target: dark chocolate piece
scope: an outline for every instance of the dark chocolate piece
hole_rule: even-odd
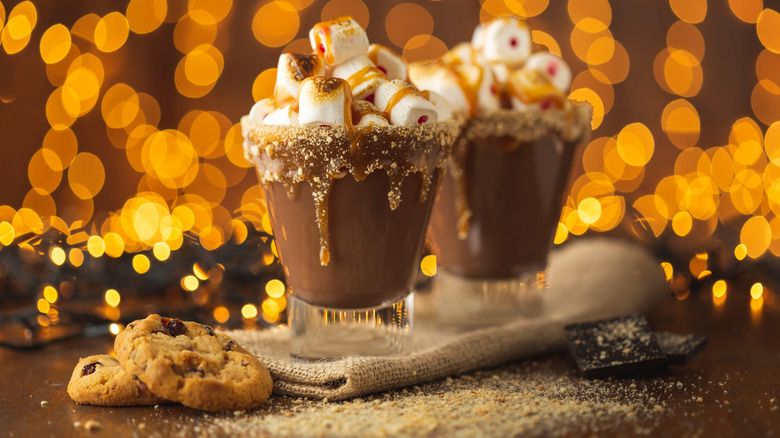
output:
[[[644,316],[637,314],[627,316],[597,321],[568,325],[564,329],[570,350],[582,375],[588,378],[600,378],[614,376],[621,376],[646,372],[664,370],[667,366],[667,358],[657,343]]]
[[[668,332],[655,332],[654,334],[656,341],[666,356],[669,364],[677,366],[683,366],[688,363],[707,346],[708,338],[702,335],[689,334],[685,335]]]

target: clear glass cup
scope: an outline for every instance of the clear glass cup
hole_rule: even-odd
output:
[[[334,157],[346,157],[346,166],[327,176],[325,195],[321,190],[322,176],[287,184],[269,179],[268,170],[280,164],[283,154],[272,156],[264,152],[263,139],[282,129],[243,121],[246,141],[245,150],[254,163],[264,191],[276,245],[284,273],[289,297],[288,320],[291,331],[290,351],[294,357],[304,360],[332,359],[357,355],[385,355],[405,352],[413,323],[414,293],[413,288],[436,192],[457,126],[454,122],[439,123],[434,127],[416,128],[428,135],[410,137],[408,132],[396,132],[392,126],[362,132],[340,144],[335,140],[326,144]],[[360,154],[374,154],[383,158],[378,161]],[[277,152],[283,145],[274,139]],[[385,156],[391,148],[395,157]],[[372,163],[386,168],[374,169]]]
[[[572,135],[568,129],[531,129],[513,135],[487,136],[469,136],[468,126],[455,144],[448,174],[444,177],[429,229],[438,263],[438,271],[435,285],[439,321],[447,326],[474,327],[499,324],[521,317],[539,315],[543,310],[542,292],[550,287],[551,275],[548,259],[555,235],[575,150],[584,134]]]

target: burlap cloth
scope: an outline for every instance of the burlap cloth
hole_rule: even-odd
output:
[[[289,332],[287,328],[259,331],[239,330],[226,332],[262,360],[272,374],[275,394],[335,400],[352,398],[362,395],[425,382],[481,368],[489,367],[559,349],[565,346],[563,326],[570,323],[648,311],[668,295],[668,289],[658,262],[644,249],[638,245],[602,239],[587,239],[574,242],[553,253],[551,263],[553,273],[551,289],[545,292],[543,313],[539,317],[521,319],[504,325],[460,333],[438,328],[430,304],[431,296],[418,293],[411,350],[408,354],[380,357],[353,357],[329,362],[299,363],[290,358],[288,343]]]

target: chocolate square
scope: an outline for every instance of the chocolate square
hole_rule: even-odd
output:
[[[665,369],[667,365],[667,359],[657,342],[644,316],[637,314],[622,317],[568,325],[564,329],[570,350],[582,375],[588,378],[600,378],[614,376],[621,376]]]
[[[707,346],[708,338],[702,335],[689,334],[685,335],[668,332],[655,332],[654,334],[656,341],[668,359],[669,364],[677,366],[683,366],[688,363]]]

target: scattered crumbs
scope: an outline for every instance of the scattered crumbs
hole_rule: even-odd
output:
[[[699,403],[703,403],[703,399],[702,397],[698,397],[697,399],[696,397],[696,402]]]
[[[139,423],[137,427],[140,429],[144,429],[146,428],[146,424],[144,423]]]
[[[40,405],[43,407],[47,406],[49,402],[45,400],[44,400],[40,402]]]
[[[79,421],[75,421],[73,424],[74,427],[76,428],[80,428],[82,425],[83,424]]]
[[[159,409],[160,405],[159,404],[155,404],[157,405],[154,405],[154,409]]]
[[[85,429],[89,431],[97,431],[101,429],[101,423],[95,420],[87,420],[84,424]]]

